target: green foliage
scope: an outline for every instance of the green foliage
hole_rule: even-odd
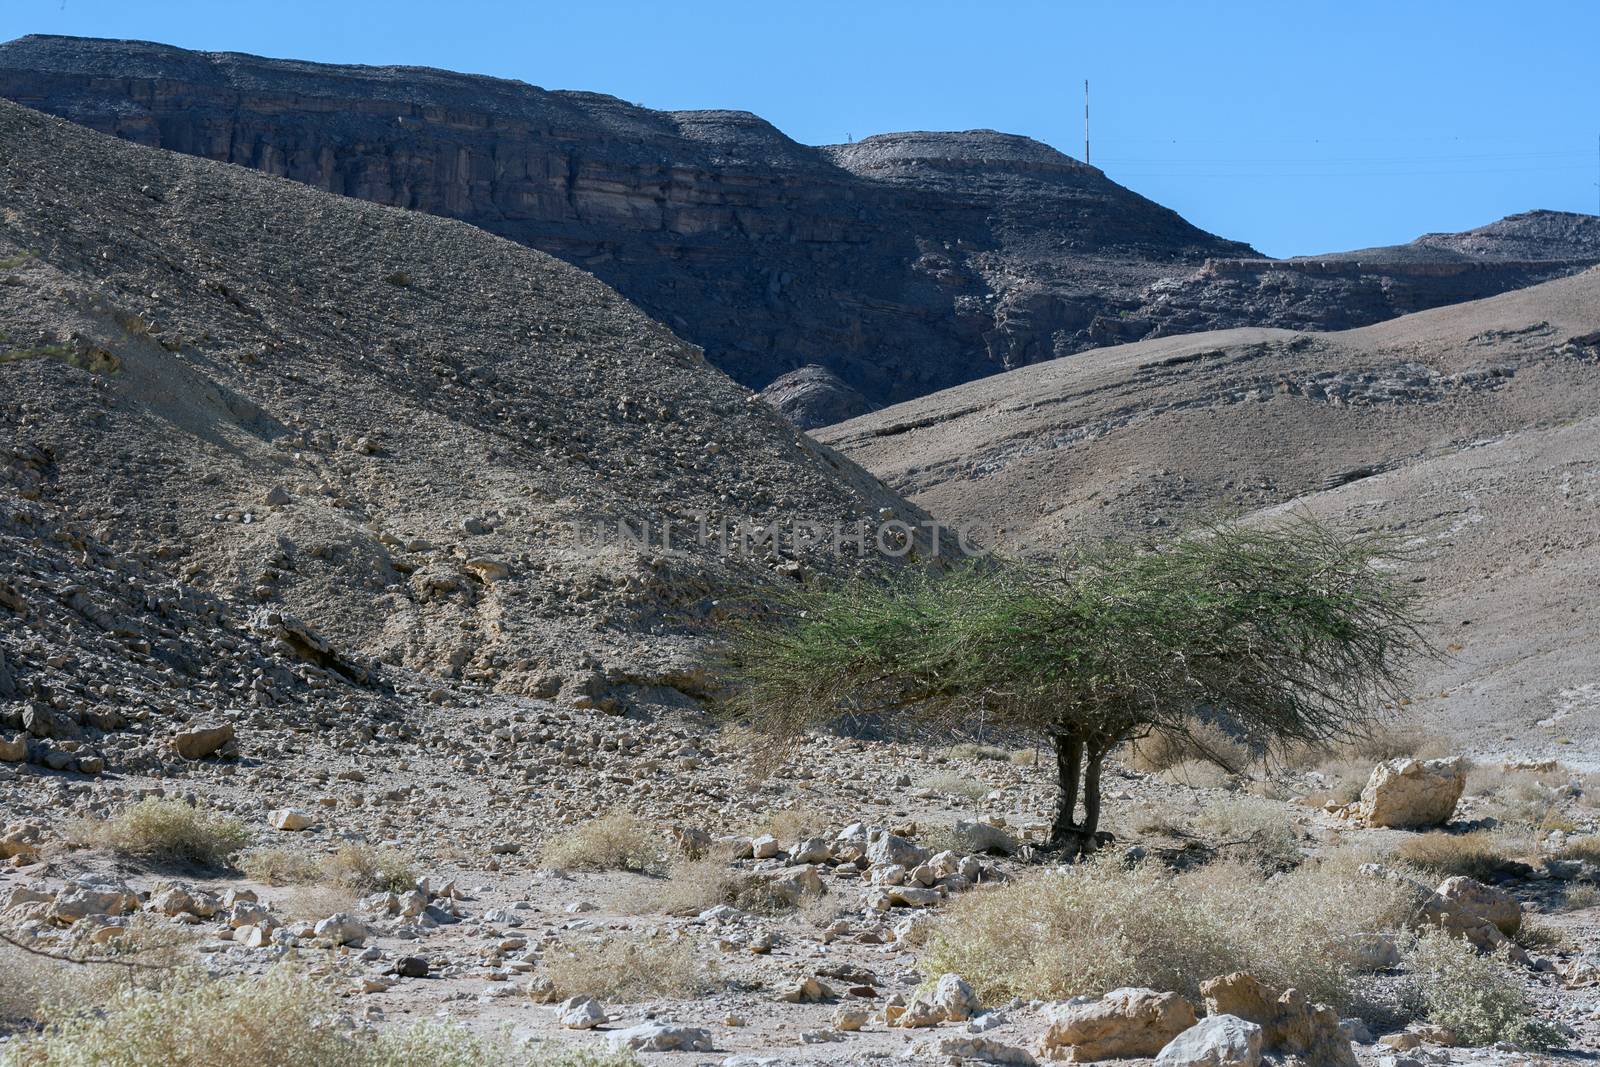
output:
[[[1435,930],[1419,936],[1407,954],[1408,981],[1404,992],[1407,1005],[1433,1023],[1452,1031],[1467,1044],[1480,1046],[1502,1041],[1529,1048],[1544,1049],[1564,1046],[1566,1042],[1553,1027],[1537,1019],[1521,978],[1502,955],[1481,955],[1468,943]]]
[[[1414,594],[1378,566],[1396,548],[1381,536],[1339,536],[1307,518],[1268,529],[1217,526],[1157,547],[1114,542],[1070,553],[1053,567],[1000,563],[969,566],[944,576],[917,572],[887,583],[868,580],[805,585],[787,595],[779,622],[745,622],[732,635],[727,658],[734,706],[767,732],[796,733],[845,713],[908,709],[940,728],[974,722],[1082,737],[1098,748],[1154,730],[1186,735],[1202,709],[1251,738],[1321,742],[1357,731],[1401,690],[1403,660],[1428,646],[1418,633]]]

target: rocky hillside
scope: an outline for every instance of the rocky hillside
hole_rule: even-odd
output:
[[[621,698],[673,702],[694,691],[694,636],[727,594],[813,569],[856,565],[806,543],[697,539],[703,514],[709,531],[803,519],[824,523],[920,517],[857,468],[803,437],[680,340],[581,270],[461,223],[359,202],[239,168],[137,146],[6,103],[0,109],[0,293],[0,460],[0,533],[12,547],[0,557],[0,696],[86,694],[123,676],[173,684],[203,676],[237,690],[292,684],[249,650],[265,641],[334,682],[391,666],[507,691],[605,703]]]
[[[757,116],[737,111],[657,112],[610,97],[428,69],[332,66],[185,50],[139,42],[28,36],[0,46],[0,95],[140,143],[245,165],[334,192],[464,220],[584,267],[704,350],[712,363],[753,389],[809,364],[825,368],[872,405],[901,401],[997,372],[1107,344],[1238,325],[1337,330],[1532,284],[1599,260],[1592,217],[1533,213],[1461,235],[1432,235],[1398,249],[1280,262],[1204,232],[1083,164],[1029,138],[986,131],[884,134],[844,146],[801,146]],[[785,408],[802,425],[819,425],[838,415],[829,392],[806,391]]]
[[[1325,334],[1243,329],[1136,343],[1002,375],[842,423],[820,435],[943,519],[974,523],[996,542],[1043,551],[1066,540],[1132,531],[1168,532],[1196,519],[1260,511],[1296,501],[1356,526],[1399,531],[1424,550],[1416,578],[1427,583],[1440,613],[1435,635],[1454,655],[1426,676],[1417,700],[1463,736],[1512,733],[1536,747],[1600,728],[1594,613],[1600,508],[1594,459],[1600,424],[1600,269],[1490,299],[1416,314],[1354,331]]]
[[[230,54],[205,54],[145,43],[28,37],[0,46],[0,95],[137,142],[249,166],[330,191],[461,219],[582,266],[705,350],[711,362],[753,389],[808,363],[824,366],[876,403],[908,398],[1021,364],[1088,347],[1160,276],[1191,272],[1208,257],[1253,255],[1249,247],[1209,235],[1088,167],[1030,139],[991,132],[892,134],[825,149],[798,144],[755,115],[734,111],[658,112],[595,93],[546,91],[523,83],[417,68],[335,67]]]

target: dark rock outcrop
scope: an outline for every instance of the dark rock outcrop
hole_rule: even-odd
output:
[[[35,36],[0,45],[0,96],[147,145],[248,166],[338,193],[461,219],[586,268],[703,350],[712,363],[753,389],[812,364],[823,367],[872,405],[899,402],[983,376],[1103,345],[1239,325],[1338,330],[1525,286],[1600,260],[1600,218],[1538,211],[1458,235],[1432,234],[1404,246],[1278,262],[1210,234],[1045,144],[993,131],[885,134],[838,146],[802,146],[754,114],[732,111],[657,112],[596,93],[545,90],[519,82],[420,68],[331,66],[132,42]]]
[[[826,368],[813,364],[782,375],[761,391],[760,396],[771,404],[790,422],[801,429],[808,430],[837,423],[869,412],[872,408],[864,396],[850,387]]]
[[[1157,277],[1196,270],[1209,257],[1252,255],[1249,247],[1207,234],[1093,169],[1030,139],[984,131],[887,135],[829,149],[800,145],[754,115],[733,111],[656,112],[599,94],[549,91],[517,82],[417,68],[339,67],[182,50],[155,44],[28,36],[0,46],[0,96],[140,143],[249,166],[337,193],[458,218],[581,265],[705,350],[710,361],[753,389],[809,363],[824,366],[875,403],[904,399],[1015,366],[1092,346]]]

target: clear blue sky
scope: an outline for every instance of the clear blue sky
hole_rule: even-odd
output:
[[[1032,135],[1076,156],[1082,153],[1082,81],[1092,81],[1093,161],[1122,183],[1177,210],[1200,226],[1279,256],[1400,242],[1427,231],[1463,229],[1532,207],[1596,212],[1600,120],[1600,0],[1347,0],[1054,2],[716,2],[393,0],[0,0],[0,40],[34,32],[149,39],[189,47],[336,62],[419,64],[517,78],[543,87],[598,90],[661,109],[723,107],[755,111],[803,143],[827,143],[892,130],[990,128]]]

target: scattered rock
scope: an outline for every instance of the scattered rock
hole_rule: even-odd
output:
[[[1202,982],[1201,989],[1209,1015],[1232,1015],[1262,1027],[1262,1046],[1265,1051],[1301,1057],[1309,1067],[1356,1067],[1357,1062],[1349,1040],[1342,1031],[1337,1013],[1326,1005],[1313,1005],[1299,990],[1291,989],[1280,992],[1243,971]]]
[[[625,1050],[655,1052],[694,1051],[708,1052],[714,1050],[710,1032],[701,1028],[655,1023],[646,1023],[610,1034],[608,1041],[610,1048],[620,1051]]]
[[[565,1028],[583,1030],[592,1029],[601,1025],[608,1021],[608,1016],[601,1004],[591,996],[580,995],[569,998],[557,1005],[557,1022]]]
[[[274,828],[281,831],[299,831],[309,828],[313,823],[313,817],[306,812],[291,808],[282,808],[270,811],[267,816],[269,824]]]
[[[180,756],[189,760],[198,760],[215,753],[228,742],[234,739],[235,733],[233,725],[224,723],[216,725],[192,727],[180,731],[174,736],[173,745]]]
[[[1140,988],[1123,988],[1109,992],[1098,1000],[1085,1003],[1059,1005],[1049,1012],[1050,1023],[1042,1042],[1042,1050],[1049,1056],[1080,1062],[1113,1058],[1155,1056],[1174,1038],[1197,1023],[1193,1006],[1179,994]]]

